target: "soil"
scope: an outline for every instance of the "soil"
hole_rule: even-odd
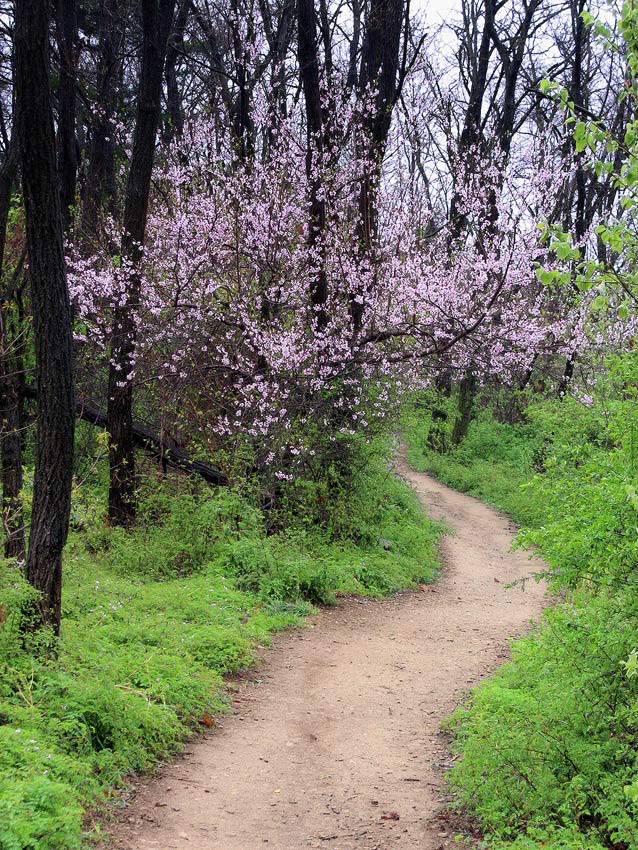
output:
[[[262,650],[263,663],[235,683],[233,714],[216,721],[216,728],[189,745],[185,753],[156,777],[138,780],[135,796],[112,831],[114,845],[121,850],[350,850],[437,850],[455,846],[453,824],[446,813],[445,769],[453,760],[439,725],[475,683],[508,657],[507,639],[524,631],[544,605],[544,588],[531,580],[523,587],[507,585],[533,572],[528,553],[512,552],[513,523],[473,498],[453,491],[428,476],[410,470],[402,460],[398,471],[411,483],[431,517],[444,520],[452,531],[442,539],[443,572],[435,584],[385,600],[349,599],[310,618],[307,628],[276,637],[272,647]]]

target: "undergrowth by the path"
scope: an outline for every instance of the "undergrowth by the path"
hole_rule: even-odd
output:
[[[55,656],[41,637],[39,646],[30,645],[18,631],[18,613],[29,592],[15,565],[3,563],[0,572],[0,850],[74,850],[98,827],[85,821],[85,811],[108,799],[131,771],[148,770],[179,748],[190,732],[225,707],[223,675],[251,663],[258,643],[265,643],[274,631],[300,622],[314,604],[332,602],[339,593],[382,595],[434,578],[439,528],[425,517],[414,494],[389,470],[387,447],[370,454],[347,493],[333,495],[323,532],[302,516],[289,516],[285,532],[266,534],[264,515],[246,498],[228,489],[211,492],[181,478],[148,480],[138,527],[133,531],[110,529],[103,520],[104,490],[98,481],[76,493],[73,509],[74,530],[66,551],[62,637]]]
[[[523,525],[517,541],[522,545],[535,545],[548,566],[550,586],[563,593],[564,601],[548,610],[538,628],[512,645],[512,661],[474,690],[470,698],[450,720],[460,758],[449,775],[460,805],[481,818],[488,848],[515,850],[627,850],[638,847],[638,505],[636,472],[638,420],[636,400],[637,358],[633,356],[612,364],[608,376],[598,384],[595,400],[535,401],[526,408],[523,420],[511,425],[497,421],[491,410],[481,412],[460,447],[446,453],[432,450],[431,444],[440,445],[442,416],[431,419],[433,404],[417,410],[409,422],[410,458],[418,468],[430,470],[450,485],[475,495],[509,513]]]

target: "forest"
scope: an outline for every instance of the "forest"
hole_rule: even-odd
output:
[[[284,849],[637,850],[638,831],[638,2],[634,0],[0,0],[0,850]]]

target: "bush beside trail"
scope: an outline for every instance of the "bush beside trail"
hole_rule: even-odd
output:
[[[18,615],[33,594],[14,563],[0,563],[0,848],[7,850],[74,850],[100,825],[86,822],[85,812],[115,797],[130,772],[149,770],[180,748],[187,736],[226,708],[223,676],[252,663],[257,645],[267,643],[274,631],[301,623],[313,605],[333,602],[338,594],[383,595],[432,580],[437,571],[436,546],[440,528],[425,517],[412,491],[394,475],[388,463],[388,443],[370,449],[351,487],[318,504],[328,515],[322,528],[315,525],[318,485],[306,483],[305,496],[290,491],[284,531],[267,534],[268,519],[249,496],[229,490],[212,491],[182,477],[148,481],[136,529],[129,531],[105,525],[100,508],[104,501],[101,476],[76,491],[73,507],[73,532],[66,551],[62,635],[57,647],[39,632],[37,648],[18,629]]]
[[[635,388],[636,358],[632,355],[612,360],[597,386],[594,401],[528,399],[522,419],[513,424],[497,420],[498,400],[485,393],[486,406],[471,425],[466,440],[447,453],[431,450],[431,404],[412,413],[408,425],[411,460],[452,486],[477,496],[501,509],[523,525],[518,536],[520,546],[533,546],[548,566],[546,577],[561,601],[547,611],[539,627],[512,645],[512,660],[478,688],[449,721],[460,758],[449,775],[460,806],[480,818],[489,848],[525,850],[626,850],[638,846],[638,685],[636,651],[638,644],[636,444],[638,413]]]

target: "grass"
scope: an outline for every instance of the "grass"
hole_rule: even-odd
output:
[[[86,811],[119,800],[118,790],[131,772],[148,771],[177,751],[206,716],[225,711],[224,675],[251,664],[257,644],[266,644],[275,631],[302,623],[313,604],[333,602],[338,594],[383,595],[433,579],[437,569],[436,548],[440,528],[425,517],[415,496],[378,457],[362,468],[349,497],[343,492],[334,506],[333,527],[338,519],[339,531],[321,531],[301,519],[277,534],[266,534],[263,514],[242,496],[231,491],[205,491],[178,478],[168,482],[147,481],[138,528],[128,532],[107,527],[102,518],[103,488],[96,486],[77,492],[73,507],[73,530],[65,556],[62,636],[56,649],[45,634],[28,644],[18,630],[19,611],[31,593],[15,566],[5,561],[0,567],[0,844],[1,850],[75,850],[99,833],[99,821],[87,822]]]
[[[427,415],[416,417],[412,414],[408,421],[408,461],[416,470],[431,473],[444,483],[456,490],[475,496],[490,505],[505,512],[521,524],[536,524],[538,520],[535,509],[525,491],[525,486],[538,470],[545,444],[545,435],[540,435],[532,422],[526,421],[511,425],[497,422],[489,409],[472,423],[467,438],[453,450],[443,453],[429,449],[428,439],[432,423]]]
[[[511,515],[520,523],[519,545],[535,545],[548,566],[547,577],[552,587],[561,591],[564,601],[548,610],[536,630],[512,643],[512,660],[477,687],[449,721],[459,757],[449,775],[457,806],[480,820],[485,834],[485,847],[496,850],[627,850],[638,847],[638,757],[638,507],[634,437],[638,416],[635,392],[636,358],[633,354],[612,365],[599,384],[594,404],[537,399],[527,408],[524,420],[512,425],[497,421],[490,409],[483,410],[472,424],[466,441],[446,454],[431,450],[429,408],[416,411],[408,422],[411,461],[461,490],[472,493]]]

